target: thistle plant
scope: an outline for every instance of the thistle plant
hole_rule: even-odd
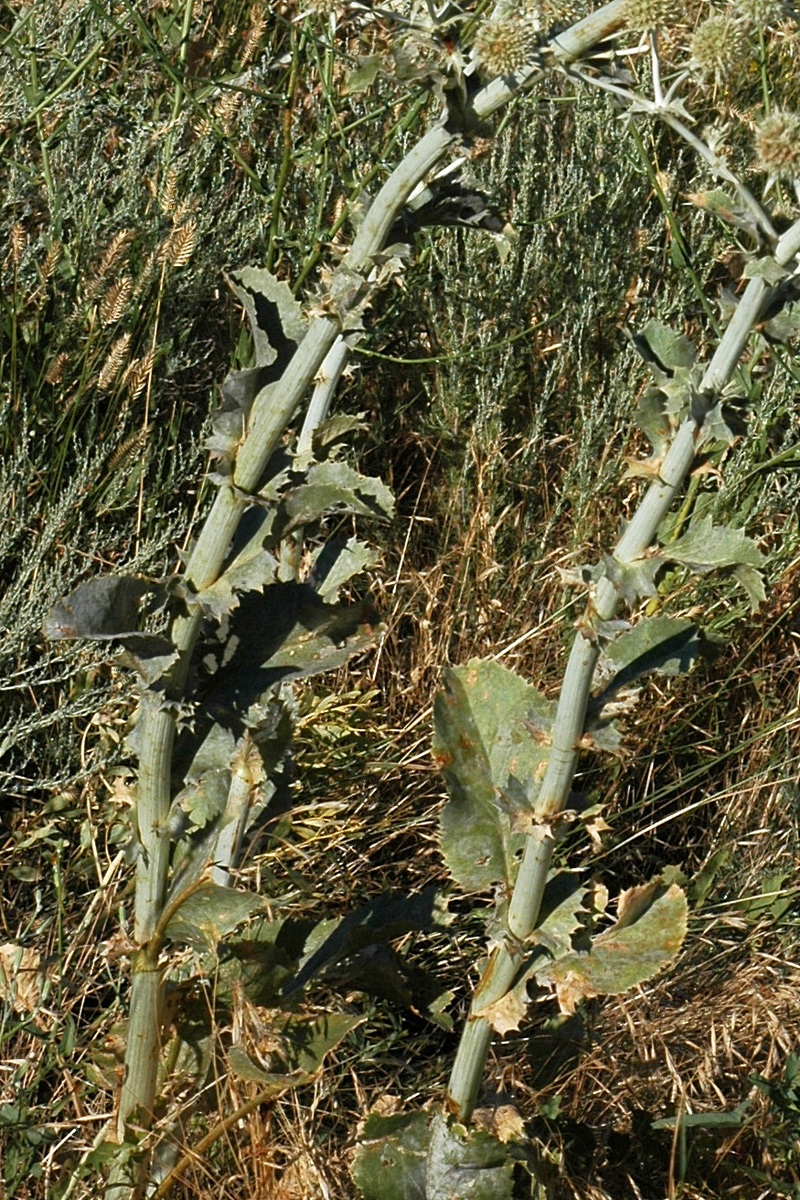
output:
[[[260,793],[278,787],[287,759],[293,712],[291,682],[339,665],[374,641],[381,626],[369,600],[347,598],[353,583],[376,557],[358,538],[331,535],[331,518],[389,519],[393,509],[388,488],[352,468],[342,449],[360,418],[329,415],[333,391],[350,353],[366,335],[366,315],[382,290],[401,277],[410,253],[407,232],[428,223],[494,227],[491,211],[457,173],[437,174],[446,157],[491,134],[490,118],[553,71],[611,94],[632,119],[662,119],[731,190],[702,193],[702,205],[751,238],[746,286],[708,359],[683,335],[651,322],[635,338],[653,376],[636,417],[653,450],[639,472],[650,482],[632,519],[605,557],[578,567],[568,582],[583,599],[557,703],[495,663],[475,661],[449,671],[436,706],[434,751],[451,795],[441,817],[442,855],[457,887],[496,894],[490,940],[441,1111],[369,1119],[353,1167],[363,1196],[509,1196],[519,1166],[541,1181],[541,1164],[519,1128],[489,1131],[472,1123],[493,1035],[518,1028],[536,989],[553,991],[564,1013],[596,995],[619,992],[649,978],[676,957],[686,929],[687,899],[669,871],[622,894],[611,925],[603,889],[553,865],[564,828],[577,823],[597,837],[603,814],[581,809],[573,790],[579,754],[618,745],[611,706],[645,672],[685,670],[697,653],[699,630],[690,622],[640,612],[657,599],[664,567],[733,571],[753,606],[763,598],[762,553],[745,533],[698,518],[666,545],[659,540],[662,525],[699,455],[733,439],[725,408],[757,326],[769,319],[771,336],[792,337],[800,219],[783,229],[713,146],[689,129],[681,86],[691,90],[698,45],[663,95],[657,29],[668,6],[615,0],[568,28],[540,28],[525,6],[518,19],[503,5],[476,29],[463,69],[425,68],[425,82],[441,103],[441,114],[395,168],[362,214],[353,243],[304,308],[269,269],[247,267],[229,273],[230,286],[250,319],[255,363],[228,375],[208,443],[216,496],[179,572],[158,582],[120,573],[88,582],[63,599],[45,622],[50,638],[92,638],[120,643],[140,679],[139,712],[131,743],[139,762],[133,847],[136,873],[130,1007],[124,1079],[109,1143],[113,1149],[107,1196],[166,1195],[190,1160],[154,1154],[150,1135],[158,1110],[165,957],[171,944],[186,944],[211,951],[248,920],[267,917],[263,897],[231,886],[243,836],[257,824]],[[323,1056],[354,1027],[348,1014],[303,1019],[283,1011],[287,1067],[262,1074],[261,1101],[312,1078]],[[637,88],[633,70],[609,73],[594,48],[630,28],[645,30],[653,66],[654,98]],[[778,179],[795,181],[792,115],[786,111],[765,119],[758,137],[759,164]],[[180,266],[195,248],[194,219],[181,212],[163,248],[161,268]],[[432,927],[438,918],[431,904],[361,917],[381,929]],[[125,274],[102,295],[100,315],[111,326],[130,299],[133,284]],[[108,385],[118,378],[131,346],[123,333],[113,344],[103,371]],[[316,966],[313,952],[275,992],[285,999],[301,989]],[[305,403],[307,415],[297,435],[293,424]]]

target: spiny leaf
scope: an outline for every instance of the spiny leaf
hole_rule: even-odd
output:
[[[301,304],[295,299],[289,285],[264,268],[258,267],[245,267],[229,272],[230,285],[245,307],[252,327],[257,364],[269,364],[280,361],[283,352],[288,351],[285,342],[299,343],[304,336],[307,328],[307,322],[303,315]]]
[[[363,413],[355,414],[337,413],[318,425],[312,435],[312,447],[315,460],[321,462],[329,458],[347,437],[349,434],[366,430],[368,426]]]
[[[331,1012],[309,1018],[305,1015],[288,1013],[279,1029],[283,1042],[283,1055],[290,1069],[311,1073],[318,1071],[326,1055],[340,1044],[345,1037],[367,1018],[361,1014]]]
[[[138,634],[119,637],[124,650],[118,660],[121,664],[131,667],[137,671],[149,688],[164,676],[178,657],[178,651],[168,638],[156,635]]]
[[[646,435],[652,446],[655,459],[661,461],[668,447],[673,425],[667,413],[663,392],[658,388],[648,386],[638,402],[634,418],[637,425]]]
[[[301,1072],[290,1075],[268,1072],[262,1067],[255,1063],[241,1046],[233,1045],[227,1051],[225,1057],[228,1068],[237,1078],[260,1083],[264,1086],[273,1085],[277,1091],[290,1087],[300,1086],[312,1081],[314,1076]]]
[[[531,943],[543,945],[555,957],[572,949],[574,935],[583,927],[586,914],[586,900],[590,890],[580,883],[570,871],[560,871],[553,874],[546,884],[538,924],[531,937]]]
[[[354,654],[371,646],[381,629],[370,599],[354,604],[327,604],[308,584],[282,583],[267,587],[263,593],[247,592],[238,608],[220,625],[218,653],[222,664],[204,686],[205,707],[218,719],[228,719],[227,714],[235,713],[242,717],[280,681],[307,676],[339,667]]]
[[[289,1069],[287,1074],[272,1074],[257,1066],[241,1047],[232,1046],[227,1054],[229,1065],[238,1075],[282,1089],[301,1085],[314,1079],[328,1053],[341,1043],[344,1038],[366,1018],[358,1014],[330,1013],[312,1017],[284,1012],[272,1012],[271,1017],[272,1032],[280,1044],[280,1057]]]
[[[344,512],[390,520],[394,511],[394,497],[381,479],[365,477],[344,462],[328,461],[311,466],[307,474],[306,482],[288,491],[283,500],[283,505],[287,518],[284,533],[310,523],[329,512]]]
[[[226,1003],[243,992],[249,1001],[262,1007],[275,1008],[282,999],[282,988],[294,975],[311,922],[307,920],[277,918],[273,916],[257,915],[240,931],[225,938],[226,955],[220,963],[217,980],[218,998]],[[277,888],[277,880],[270,878],[269,883]]]
[[[653,616],[642,619],[632,628],[607,645],[605,652],[617,669],[615,677],[605,690],[616,690],[651,672],[669,675],[676,675],[686,671],[691,667],[701,648],[698,628],[692,622],[666,616]]]
[[[743,277],[748,279],[761,278],[772,286],[776,286],[790,274],[786,267],[779,264],[774,257],[770,255],[750,260],[745,265],[743,272]]]
[[[197,593],[195,599],[209,616],[219,620],[223,615],[232,611],[239,604],[239,596],[250,591],[262,591],[268,584],[275,583],[278,577],[278,561],[262,543],[267,539],[269,522],[265,520],[259,533],[250,539],[214,583]]]
[[[664,564],[664,557],[653,554],[645,557],[622,563],[610,556],[605,556],[603,560],[603,572],[614,585],[621,599],[632,605],[641,599],[657,595],[656,576]]]
[[[696,352],[690,340],[682,334],[678,334],[659,321],[654,319],[647,323],[641,331],[630,335],[633,345],[644,361],[654,368],[660,384],[660,376],[669,375],[677,368],[690,368],[695,361]]]
[[[186,898],[176,909],[167,924],[164,934],[172,940],[184,942],[199,949],[215,948],[220,940],[265,905],[263,898],[251,892],[237,890],[208,882],[190,891]]]
[[[384,1116],[374,1113],[368,1117],[357,1140],[352,1169],[353,1178],[364,1200],[427,1200],[426,1182],[428,1148],[430,1139],[429,1114],[421,1111]]]
[[[686,935],[687,905],[685,894],[676,884],[667,888],[658,879],[650,884],[623,893],[620,899],[618,922],[594,939],[590,952],[570,952],[535,971],[535,977],[540,984],[554,984],[562,1012],[573,1013],[580,1002],[597,996],[619,994],[652,977],[675,958]]]
[[[119,638],[122,634],[138,634],[139,605],[143,596],[151,589],[151,585],[142,580],[128,576],[107,576],[87,581],[80,585],[65,598],[57,603],[45,619],[44,634],[50,640],[81,638],[108,640]]]
[[[312,978],[325,968],[365,948],[378,945],[384,945],[413,931],[429,931],[446,928],[453,920],[447,909],[447,902],[434,887],[428,887],[412,896],[391,893],[380,897],[343,917],[331,918],[318,923],[311,931],[306,942],[297,975],[288,990],[290,994],[306,986]]]
[[[276,388],[307,327],[299,306],[286,283],[279,280],[265,269],[247,267],[229,274],[227,281],[247,312],[253,336],[256,366],[230,372],[222,384],[222,404],[212,415],[212,434],[206,443],[206,449],[221,462],[221,476],[229,474],[239,444],[244,434],[247,416],[255,396],[269,387]]]
[[[552,719],[553,706],[532,685],[494,661],[473,660],[465,666],[445,671],[445,688],[434,701],[434,756],[445,778],[450,796],[440,818],[442,848],[450,872],[463,889],[479,890],[501,881],[510,884],[516,872],[515,853],[524,846],[525,832],[514,832],[518,807],[525,801],[531,810],[536,786],[545,766],[548,753],[547,729]]]
[[[755,542],[740,529],[729,526],[714,526],[710,516],[695,521],[686,534],[663,550],[665,557],[683,564],[693,571],[702,573],[717,568],[744,565],[754,568],[762,567],[765,559]]]
[[[333,539],[322,546],[313,556],[312,563],[311,581],[317,592],[326,602],[334,602],[338,600],[339,591],[342,586],[375,565],[379,558],[378,554],[356,538],[352,537],[345,542]]]
[[[505,1200],[511,1200],[513,1193],[514,1154],[513,1147],[502,1143],[496,1138],[480,1129],[464,1127],[437,1113],[432,1125],[427,1174],[427,1200]]]
[[[704,446],[709,443],[720,443],[728,446],[734,439],[734,434],[728,421],[730,417],[730,407],[721,401],[709,410],[703,421],[700,445]],[[728,414],[728,419],[726,419],[726,409]]]
[[[232,732],[214,724],[198,750],[185,777],[186,786],[176,796],[172,807],[184,811],[194,829],[201,829],[212,820],[220,816],[225,809],[231,778],[231,762],[235,748],[235,740]]]

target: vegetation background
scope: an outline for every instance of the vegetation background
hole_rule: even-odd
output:
[[[0,781],[2,808],[0,931],[2,1197],[95,1195],[99,1136],[115,1103],[125,1002],[130,762],[124,739],[134,704],[129,677],[92,645],[44,645],[42,615],[80,580],[117,566],[155,578],[172,571],[208,496],[202,438],[221,378],[250,352],[242,316],[224,284],[224,268],[266,263],[305,297],[349,235],[348,202],[380,181],[436,109],[418,85],[381,77],[366,91],[347,89],[359,57],[385,51],[395,34],[390,22],[283,2],[39,0],[0,4],[2,209],[0,365],[3,596],[0,600]],[[341,410],[367,414],[360,464],[394,486],[399,516],[383,539],[384,563],[372,583],[389,630],[376,652],[303,694],[291,805],[276,818],[245,870],[291,911],[320,920],[395,888],[411,892],[442,880],[435,814],[443,789],[429,757],[430,706],[443,664],[491,654],[555,692],[573,610],[558,571],[607,548],[640,487],[623,472],[639,441],[630,419],[644,373],[624,334],[654,315],[703,342],[709,297],[735,286],[742,264],[713,219],[684,199],[696,186],[695,164],[667,130],[624,125],[609,102],[558,79],[517,102],[471,165],[518,232],[505,257],[489,235],[455,228],[422,231],[405,282],[382,300],[340,395]],[[670,863],[688,875],[693,914],[686,948],[675,968],[635,995],[598,1004],[579,1022],[511,1036],[496,1049],[497,1090],[513,1094],[558,1159],[560,1196],[800,1196],[798,841],[798,514],[797,362],[785,356],[755,377],[747,435],[691,483],[690,508],[744,524],[769,553],[768,602],[752,615],[736,586],[676,581],[665,601],[672,614],[698,613],[717,640],[689,678],[647,685],[619,759],[586,766],[582,788],[611,806],[605,849],[577,848],[581,865],[620,889]],[[423,1016],[409,972],[363,975],[358,963],[330,975],[313,998],[365,1016],[315,1083],[236,1122],[173,1194],[297,1198],[353,1195],[347,1167],[357,1124],[373,1107],[439,1096],[457,1034]],[[399,945],[397,959],[427,968],[454,994],[449,1010],[457,1029],[484,934],[479,912],[464,902],[455,931]],[[192,1140],[249,1099],[258,1085],[220,1072],[190,1121]],[[225,1010],[267,1055],[269,1015],[239,996]],[[754,69],[749,93],[709,95],[725,119],[758,108],[763,76]],[[798,102],[797,63],[778,41],[770,67]],[[691,1113],[680,1134],[652,1124]],[[220,1024],[201,1051],[212,1055],[228,1031]]]

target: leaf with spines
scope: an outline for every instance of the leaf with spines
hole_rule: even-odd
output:
[[[191,827],[195,829],[202,829],[211,821],[220,816],[225,809],[231,777],[231,763],[235,749],[235,739],[230,731],[214,724],[198,749],[185,776],[185,784],[173,801],[172,810],[184,813]]]
[[[642,599],[657,595],[656,576],[665,563],[663,557],[657,554],[650,554],[646,556],[623,563],[608,555],[603,558],[602,572],[614,585],[621,600],[631,605]]]
[[[660,321],[653,319],[648,322],[641,331],[629,335],[634,348],[651,368],[660,387],[665,376],[669,377],[676,369],[681,368],[687,370],[693,366],[696,358],[696,351],[690,340],[684,335],[676,333]]]
[[[765,559],[755,542],[740,529],[730,526],[715,526],[709,516],[695,520],[687,532],[676,541],[663,549],[664,556],[687,567],[696,573],[704,573],[714,569],[744,565],[756,569],[763,566]]]
[[[743,272],[743,277],[748,279],[757,278],[763,279],[773,287],[778,285],[791,274],[787,268],[778,263],[773,256],[768,255],[757,259],[752,259],[746,263]]]
[[[428,1148],[430,1139],[430,1116],[425,1111],[385,1115],[374,1113],[369,1116],[358,1136],[353,1159],[352,1174],[363,1200],[428,1200],[426,1186]]]
[[[394,499],[391,492],[381,480],[364,476],[345,463],[332,460],[312,465],[308,470],[305,481],[290,489],[282,499],[282,509],[284,513],[283,532],[287,533],[298,527],[306,525],[328,513],[348,513],[387,520],[394,515]]]
[[[278,581],[279,568],[277,559],[266,547],[264,543],[271,540],[269,514],[261,524],[261,529],[248,540],[226,568],[214,582],[191,597],[192,601],[198,603],[207,615],[218,620],[238,606],[242,594],[254,591],[262,592],[265,587]],[[258,516],[262,515],[261,511],[256,510]]]
[[[338,600],[340,588],[375,565],[380,556],[353,536],[345,542],[339,539],[333,539],[322,546],[313,554],[310,582],[318,594],[327,602],[333,603]]]
[[[264,268],[246,267],[229,273],[226,281],[245,309],[251,327],[256,365],[252,368],[231,372],[223,384],[223,395],[247,406],[261,388],[280,377],[305,333],[307,326],[300,304],[293,296],[290,287]]]
[[[220,463],[218,479],[230,474],[237,450],[245,432],[248,412],[256,395],[270,387],[277,392],[281,378],[308,326],[287,284],[262,268],[247,267],[228,275],[229,286],[245,308],[251,326],[255,355],[255,366],[230,372],[222,384],[222,402],[212,415],[212,433],[206,443],[206,448]]]
[[[231,932],[254,914],[265,907],[264,898],[252,892],[242,891],[205,881],[198,887],[188,888],[186,897],[173,911],[164,931],[165,935],[173,941],[183,942],[201,951],[215,948],[225,935]]]
[[[450,873],[464,890],[481,890],[500,882],[511,886],[517,870],[516,855],[526,840],[514,808],[519,807],[522,816],[533,809],[533,797],[549,756],[549,731],[555,707],[532,685],[494,661],[473,660],[466,665],[445,671],[445,688],[434,701],[434,757],[445,778],[450,797],[440,816],[441,845]]]
[[[603,691],[611,692],[628,686],[636,680],[651,672],[675,676],[690,669],[701,648],[698,627],[691,622],[666,616],[651,616],[640,620],[634,627],[623,633],[605,648],[606,655],[616,667],[616,675]]]
[[[653,456],[644,462],[651,464],[660,463],[669,445],[674,426],[667,413],[663,392],[658,388],[651,386],[644,391],[638,402],[634,417],[637,426],[646,436],[650,442],[653,450]]]
[[[447,902],[435,888],[429,887],[411,896],[392,893],[383,895],[345,916],[323,920],[313,927],[306,940],[296,976],[288,989],[288,995],[306,986],[309,980],[326,968],[362,949],[377,945],[384,945],[405,936],[410,932],[444,930],[452,923],[453,917],[447,910]]]
[[[537,969],[534,975],[539,985],[554,985],[561,1011],[572,1014],[579,1003],[597,996],[619,994],[652,977],[672,962],[678,953],[686,934],[688,906],[684,892],[675,884],[666,887],[659,878],[649,884],[621,893],[617,923],[593,939],[590,951],[572,951]]]
[[[306,677],[341,666],[354,654],[371,646],[382,630],[370,598],[356,603],[327,604],[308,584],[288,582],[268,586],[263,593],[250,592],[242,597],[240,605],[222,622],[215,640],[206,644],[204,664],[209,668],[216,657],[217,669],[199,680],[206,710],[218,720],[227,722],[233,714],[242,719],[279,682]]]

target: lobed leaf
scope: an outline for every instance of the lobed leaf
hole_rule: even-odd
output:
[[[345,463],[331,460],[310,466],[306,476],[306,481],[288,491],[283,499],[282,505],[285,515],[284,533],[317,520],[326,513],[336,512],[390,519],[394,511],[394,499],[390,490],[379,478],[366,477]]]
[[[757,569],[763,566],[765,559],[755,542],[740,529],[729,526],[714,526],[710,517],[703,517],[693,522],[686,534],[664,549],[664,555],[670,559],[682,563],[693,571],[702,573],[717,568],[744,565]]]
[[[630,335],[633,346],[646,363],[653,367],[657,376],[671,375],[676,368],[691,368],[695,361],[696,352],[690,340],[684,335],[676,333],[660,321],[653,319],[648,322],[641,331]]]
[[[210,672],[216,658],[217,668],[203,683],[203,696],[206,708],[217,720],[228,720],[233,713],[243,720],[252,706],[259,704],[277,683],[337,668],[354,654],[371,646],[380,632],[380,625],[370,598],[354,604],[328,604],[307,584],[288,582],[268,586],[263,593],[251,592],[242,597],[240,605],[222,622],[214,640],[206,646],[206,666]]]
[[[659,615],[644,618],[605,647],[606,655],[617,669],[615,676],[607,686],[605,692],[614,691],[630,684],[644,675],[653,672],[669,675],[676,675],[688,671],[700,652],[701,644],[698,627],[689,621]]]
[[[561,1010],[566,1013],[574,1013],[578,1003],[597,996],[618,994],[652,977],[675,958],[685,937],[687,922],[687,902],[684,892],[676,885],[665,887],[659,879],[650,884],[621,893],[616,924],[594,939],[589,952],[570,952],[535,971],[535,978],[541,985],[554,984]]]

